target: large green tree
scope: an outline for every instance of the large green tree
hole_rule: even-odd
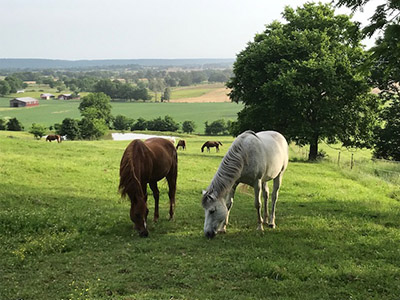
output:
[[[376,157],[396,160],[400,160],[400,88],[399,84],[400,80],[400,1],[396,0],[389,0],[377,6],[374,14],[370,19],[370,23],[363,30],[364,34],[370,36],[379,30],[379,35],[375,42],[375,46],[370,49],[370,57],[369,66],[372,71],[371,79],[374,85],[380,89],[379,95],[382,101],[385,105],[380,115],[381,125],[375,129],[375,138],[374,153]],[[370,0],[339,0],[337,5],[345,5],[355,10],[362,9]]]
[[[100,92],[101,93],[92,93],[82,98],[79,108],[82,116],[91,119],[101,119],[105,121],[107,125],[110,125],[112,121],[110,97],[105,94]]]
[[[362,36],[357,23],[352,22],[348,15],[335,15],[332,5],[308,3],[295,10],[287,6],[283,12],[284,24],[276,21],[266,26],[265,31],[257,35],[237,57],[234,67],[234,75],[226,85],[231,89],[230,96],[232,101],[245,103],[245,107],[238,115],[238,122],[232,125],[235,135],[246,129],[261,130],[276,130],[281,132],[290,140],[302,145],[310,145],[309,160],[316,160],[318,152],[318,143],[325,139],[331,142],[341,141],[345,145],[365,145],[371,136],[377,100],[368,93],[370,89],[367,83],[365,70],[360,67],[366,58],[361,43]]]

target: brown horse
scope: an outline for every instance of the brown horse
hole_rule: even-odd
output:
[[[128,195],[131,201],[130,217],[141,237],[148,237],[147,222],[148,209],[147,206],[147,184],[149,184],[155,200],[155,204],[154,221],[156,222],[159,217],[159,191],[156,183],[165,177],[168,183],[169,189],[170,210],[169,211],[170,218],[172,220],[174,213],[177,173],[177,153],[173,144],[168,140],[161,138],[150,138],[145,141],[137,140],[133,140],[126,148],[121,160],[120,167],[120,177],[119,190],[122,196]]]
[[[47,141],[52,142],[50,141],[57,140],[58,143],[61,143],[62,140],[60,135],[47,135],[46,140]]]
[[[223,144],[219,141],[209,141],[205,142],[201,148],[201,151],[204,152],[204,148],[207,147],[207,151],[210,152],[210,147],[216,147],[216,152],[219,152],[219,145],[223,146],[221,145]]]
[[[183,150],[187,149],[186,148],[186,141],[184,140],[179,140],[177,144],[176,149],[177,150],[180,148],[178,147],[182,147]]]

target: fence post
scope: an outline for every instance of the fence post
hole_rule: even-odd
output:
[[[353,158],[354,154],[352,152],[351,159],[351,166],[350,164],[351,170],[353,168],[354,164],[354,159]]]
[[[339,167],[340,165],[340,157],[341,153],[339,150],[338,156],[338,160],[337,163]]]

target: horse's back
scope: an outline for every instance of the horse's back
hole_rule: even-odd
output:
[[[150,138],[145,141],[145,145],[149,148],[152,153],[153,161],[153,179],[157,181],[164,177],[170,172],[176,172],[177,166],[177,152],[175,146],[169,141],[163,138]]]
[[[246,144],[245,148],[248,152],[248,158],[249,170],[258,170],[258,173],[262,173],[262,177],[266,180],[273,179],[286,169],[288,162],[288,145],[286,139],[279,133],[275,131],[262,131],[257,133],[251,132],[247,132],[243,133],[244,143]]]

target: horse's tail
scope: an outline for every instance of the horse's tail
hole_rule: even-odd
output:
[[[140,194],[137,196],[144,197],[144,196],[141,184],[136,175],[136,172],[140,172],[140,168],[135,170],[134,164],[132,158],[132,150],[133,146],[131,143],[126,150],[121,160],[120,171],[120,176],[119,191],[122,197],[124,197],[128,194]]]

